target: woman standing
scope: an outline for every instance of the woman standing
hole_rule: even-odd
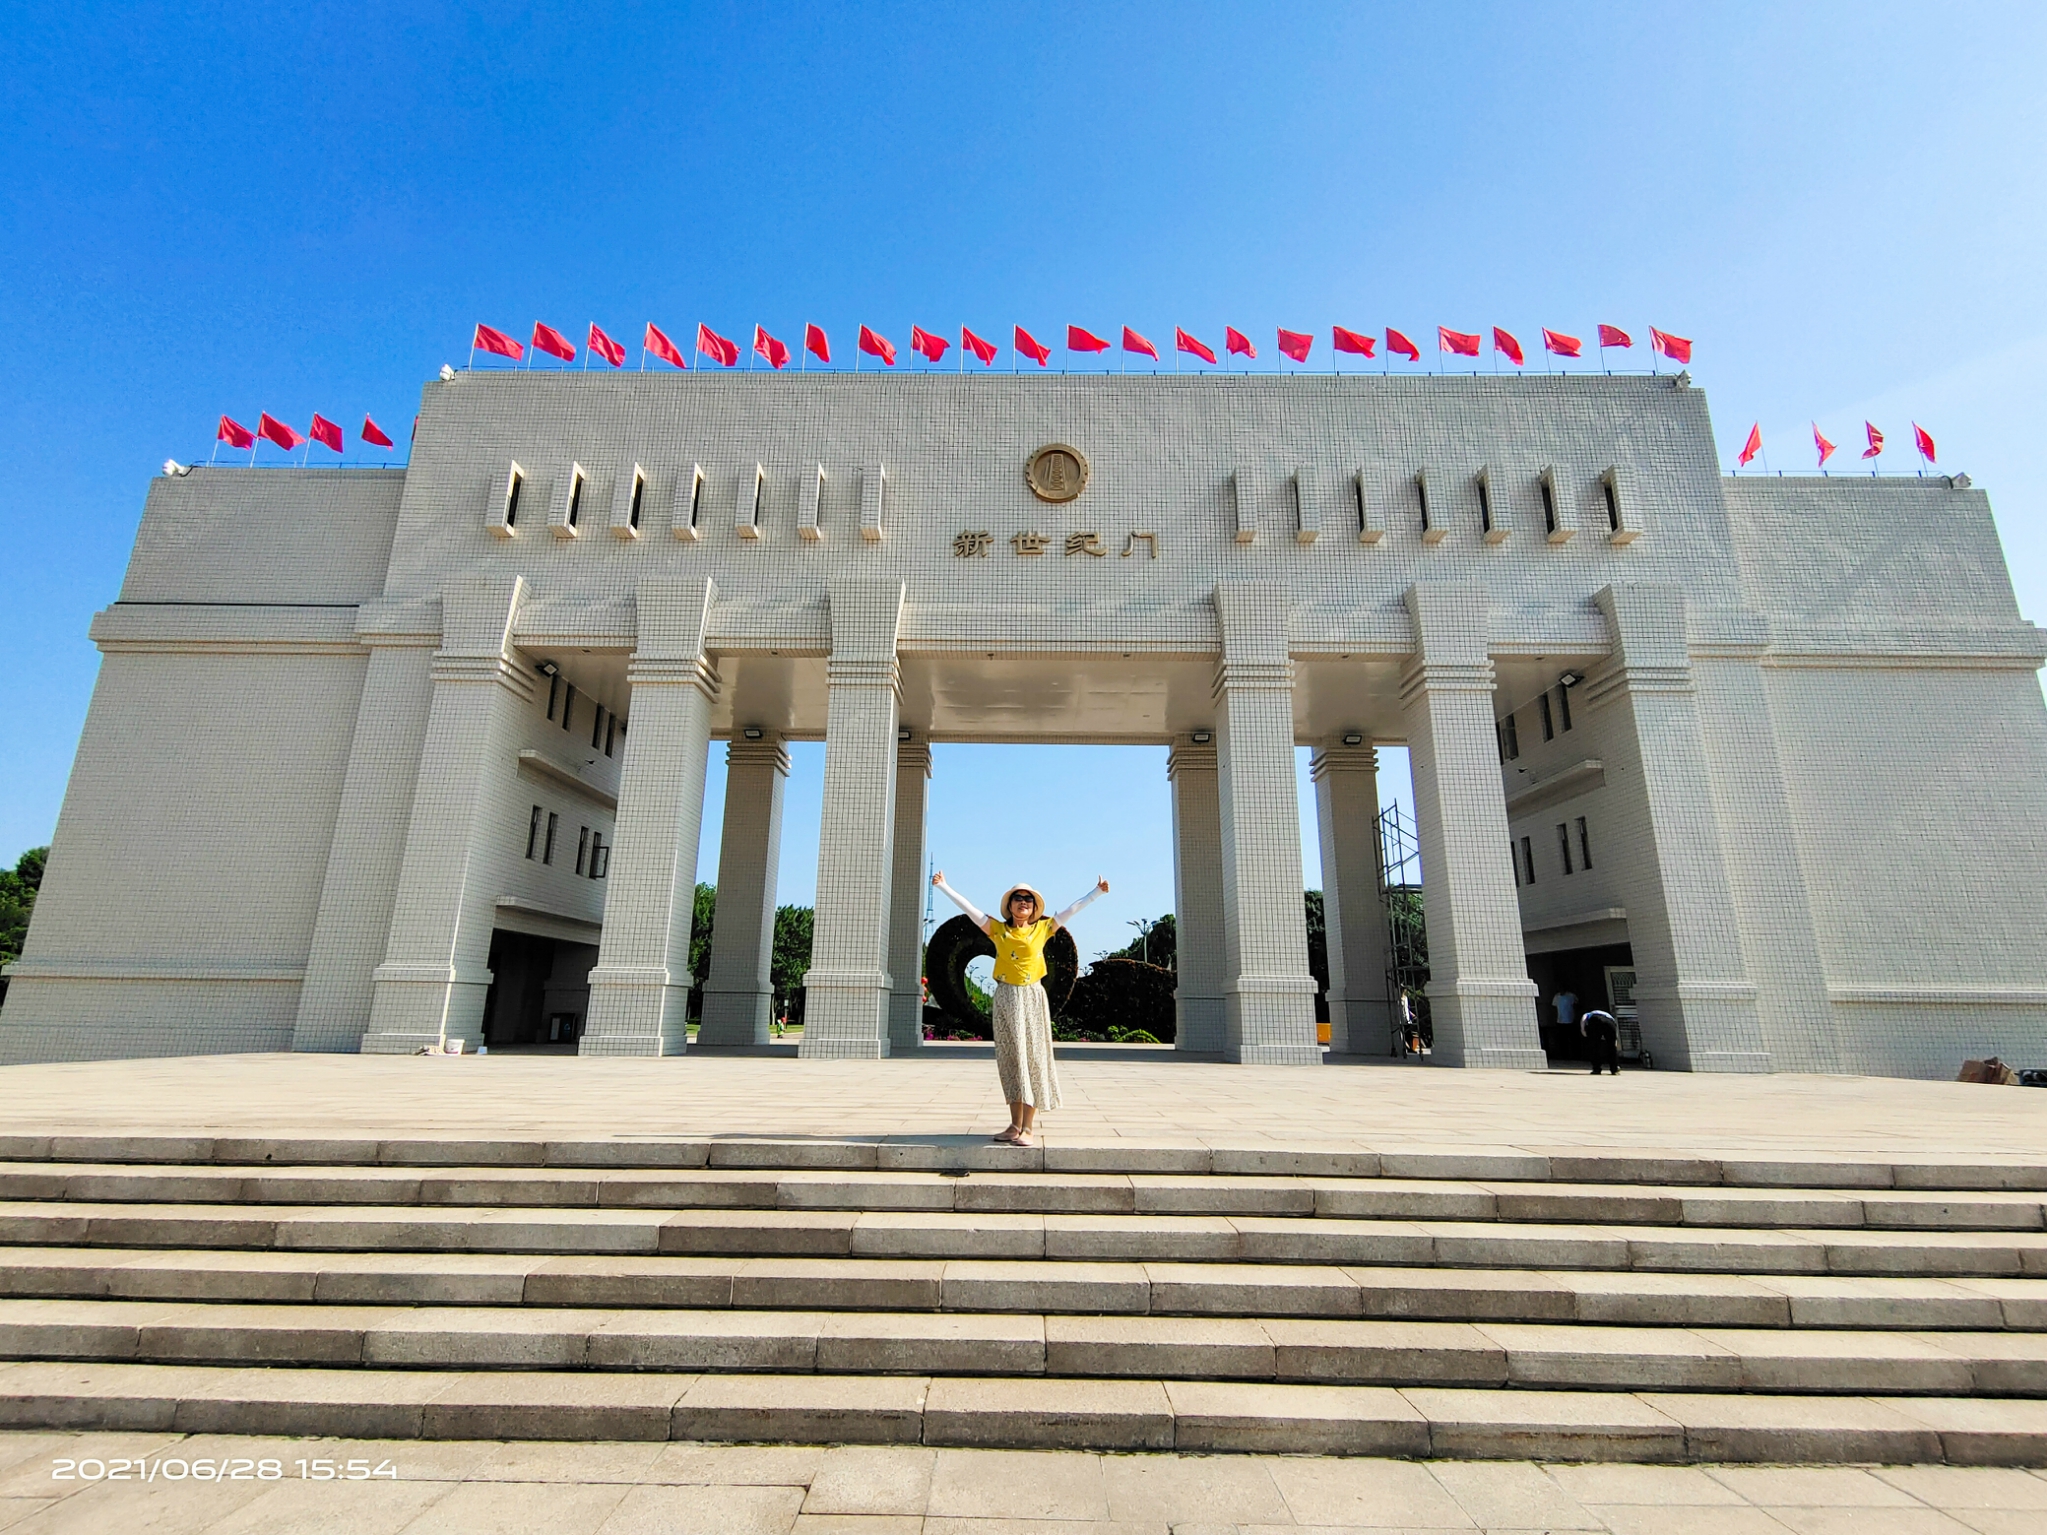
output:
[[[990,918],[951,888],[938,870],[931,882],[984,931],[995,945],[993,1027],[999,1075],[1012,1120],[1007,1130],[992,1139],[1017,1146],[1030,1146],[1036,1112],[1058,1108],[1059,1093],[1048,999],[1040,983],[1047,970],[1043,950],[1055,932],[1110,886],[1105,879],[1067,909],[1048,918],[1040,915],[1045,908],[1041,893],[1025,883],[1010,887],[999,904],[1000,919]]]

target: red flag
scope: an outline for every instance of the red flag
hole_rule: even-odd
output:
[[[1363,356],[1369,358],[1375,355],[1376,337],[1356,332],[1341,326],[1333,326],[1333,343],[1334,351]]]
[[[1916,449],[1929,464],[1936,461],[1935,445],[1934,438],[1914,421],[1913,428]]]
[[[259,415],[258,435],[287,450],[295,449],[305,443],[306,438],[284,423],[264,412]]]
[[[757,323],[753,346],[753,351],[769,362],[774,369],[779,370],[790,360],[791,354],[787,344],[765,332],[764,328]]]
[[[1493,346],[1495,351],[1504,355],[1517,367],[1525,365],[1525,358],[1522,346],[1512,334],[1497,326],[1492,329]]]
[[[648,322],[643,340],[643,348],[680,369],[687,369],[689,364],[673,342],[651,322]]]
[[[536,322],[533,332],[531,345],[538,351],[544,351],[561,359],[572,361],[577,354],[576,348],[557,331],[544,323]]]
[[[1066,345],[1068,350],[1091,353],[1099,353],[1107,350],[1110,343],[1080,327],[1070,324],[1067,328],[1067,340]]]
[[[1386,345],[1389,353],[1397,353],[1406,357],[1412,362],[1419,362],[1419,351],[1415,344],[1401,332],[1395,329],[1389,328],[1386,333]]]
[[[1836,450],[1836,445],[1824,437],[1814,422],[1812,428],[1815,445],[1818,451],[1818,460],[1819,466],[1823,467],[1830,457]]]
[[[1311,334],[1296,333],[1280,328],[1277,332],[1277,344],[1280,351],[1285,355],[1298,363],[1305,363],[1312,346],[1313,338]]]
[[[1479,355],[1482,338],[1476,334],[1461,333],[1439,325],[1439,348],[1441,352],[1475,357]]]
[[[806,322],[804,346],[808,352],[818,357],[821,362],[830,363],[830,356],[828,339],[823,329],[815,324]]]
[[[522,358],[524,353],[523,345],[510,336],[491,327],[478,323],[471,347],[511,358],[515,360]]]
[[[316,412],[313,416],[309,428],[309,437],[339,454],[344,450],[344,437],[342,429]]]
[[[234,448],[253,448],[255,444],[255,434],[223,414],[219,420],[216,436],[217,441],[227,442]]]
[[[1665,333],[1652,326],[1650,331],[1652,349],[1670,359],[1683,364],[1691,361],[1692,340]]]
[[[1632,346],[1632,339],[1625,331],[1610,325],[1602,323],[1597,326],[1600,347],[1627,348]]]
[[[1217,356],[1211,348],[1176,325],[1176,350],[1197,356],[1213,366],[1217,361]]]
[[[1257,355],[1256,349],[1247,336],[1232,327],[1226,327],[1226,348],[1229,353],[1243,355],[1255,361]]]
[[[1049,359],[1049,348],[1039,342],[1018,324],[1014,329],[1014,346],[1017,351],[1032,358],[1042,367],[1047,366]]]
[[[1744,466],[1750,463],[1762,449],[1762,441],[1759,422],[1753,424],[1750,432],[1738,457],[1738,463]]]
[[[366,414],[360,436],[365,443],[388,449],[395,447],[394,441]]]
[[[700,322],[696,345],[699,350],[710,354],[723,365],[729,368],[737,366],[740,351],[736,342],[710,330],[705,323]]]
[[[622,344],[615,341],[593,322],[589,328],[588,345],[592,353],[603,358],[613,367],[621,367],[625,357],[625,350]]]
[[[1147,339],[1126,325],[1122,330],[1122,348],[1125,352],[1147,355],[1155,361],[1159,360],[1159,355],[1154,345]]]
[[[948,340],[924,331],[913,323],[910,346],[933,363],[938,363],[951,344]]]
[[[895,350],[892,343],[863,324],[859,327],[857,344],[860,351],[879,358],[889,367],[895,364]]]
[[[1868,446],[1861,456],[1865,459],[1875,458],[1882,453],[1884,445],[1884,434],[1871,423],[1866,420],[1865,425]]]
[[[963,325],[961,335],[961,343],[964,348],[971,351],[985,365],[992,366],[998,352],[997,344],[980,337]]]
[[[1579,338],[1543,328],[1542,332],[1546,351],[1556,355],[1575,358],[1582,356],[1582,342]]]

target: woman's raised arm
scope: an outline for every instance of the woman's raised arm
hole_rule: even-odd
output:
[[[1109,882],[1104,878],[1098,878],[1096,885],[1082,897],[1064,910],[1053,915],[1052,920],[1055,926],[1063,926],[1089,904],[1109,889]]]
[[[943,871],[936,871],[932,877],[932,884],[952,901],[978,926],[985,931],[990,923],[990,919],[965,898],[946,883]]]

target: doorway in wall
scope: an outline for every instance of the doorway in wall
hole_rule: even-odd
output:
[[[486,998],[483,1020],[483,1040],[493,1051],[520,1050],[574,1054],[588,1010],[589,972],[598,959],[598,947],[496,928],[493,933],[488,964],[494,976]]]

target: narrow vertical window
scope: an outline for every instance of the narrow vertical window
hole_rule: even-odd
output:
[[[1543,739],[1546,741],[1554,739],[1555,731],[1549,694],[1546,690],[1538,699],[1539,713]]]
[[[612,756],[614,752],[614,746],[619,727],[619,722],[616,715],[612,714],[607,725],[603,750],[606,756]]]
[[[579,471],[572,474],[565,520],[568,527],[574,529],[579,526],[580,504],[585,482],[583,474]]]
[[[1572,852],[1569,826],[1565,823],[1558,823],[1556,827],[1562,870],[1566,876],[1573,874]]]
[[[1524,872],[1525,883],[1532,886],[1536,881],[1535,866],[1530,838],[1525,835],[1519,839]]]
[[[1422,530],[1425,535],[1431,530],[1430,511],[1427,482],[1425,478],[1418,478],[1416,483]]]
[[[509,475],[505,497],[503,522],[507,529],[515,528],[523,482],[523,474],[515,467]]]
[[[705,479],[703,472],[699,466],[694,472],[692,482],[689,507],[689,526],[694,532],[699,526],[701,501]]]
[[[1493,530],[1493,521],[1488,482],[1482,474],[1475,482],[1481,514],[1482,532],[1490,534]]]
[[[532,808],[527,841],[525,849],[525,858],[531,860],[535,858],[544,813],[542,805],[534,804]]]
[[[542,863],[552,866],[555,852],[559,819],[557,813],[549,813],[547,816]]]
[[[558,672],[550,675],[546,717],[550,722],[554,720],[559,700],[559,692],[562,684],[562,680]]]
[[[1518,732],[1515,715],[1511,712],[1502,719],[1505,754],[1507,760],[1516,760],[1520,754],[1518,739]]]
[[[1609,521],[1610,531],[1618,532],[1621,526],[1616,491],[1610,475],[1601,482],[1604,502]]]
[[[575,868],[575,872],[580,876],[585,874],[589,851],[590,830],[587,826],[579,827],[579,840]]]
[[[641,525],[643,497],[646,483],[644,474],[635,472],[632,482],[629,515],[629,526],[637,532]]]
[[[1544,513],[1546,534],[1555,534],[1558,524],[1554,487],[1546,475],[1539,481]]]
[[[572,729],[572,713],[577,691],[572,683],[566,685],[560,724],[564,731]]]
[[[594,880],[604,877],[607,850],[601,831],[593,833],[589,864],[589,878]]]
[[[1579,845],[1581,869],[1591,870],[1593,863],[1589,845],[1589,836],[1586,818],[1578,817],[1575,821]]]
[[[1514,839],[1510,836],[1509,844],[1510,858],[1510,864],[1517,889],[1522,884],[1520,858],[1517,846]]]
[[[600,746],[602,739],[605,711],[602,706],[598,706],[593,717],[593,731],[591,745],[593,750]]]
[[[1568,686],[1561,685],[1556,689],[1561,729],[1567,732],[1573,730],[1573,724],[1569,701],[1570,690]]]

